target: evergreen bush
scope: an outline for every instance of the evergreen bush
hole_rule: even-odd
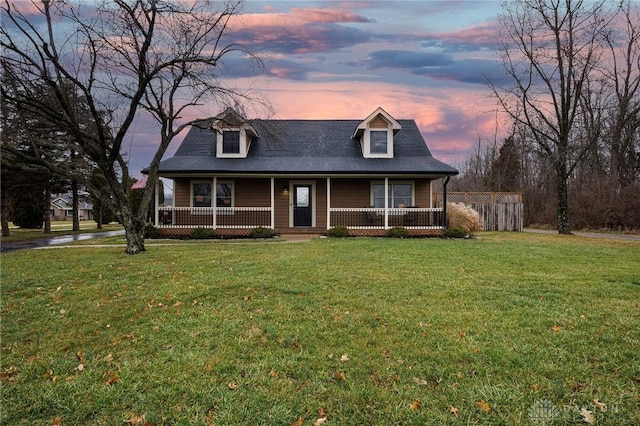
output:
[[[339,225],[332,228],[327,231],[327,236],[335,238],[342,238],[349,237],[350,235],[349,231],[345,226]]]
[[[156,227],[151,224],[147,224],[144,229],[144,238],[154,239],[159,237],[159,231]]]
[[[259,239],[262,238],[271,238],[273,235],[270,229],[265,227],[257,227],[252,229],[251,234],[251,238]]]
[[[211,229],[202,227],[198,227],[191,230],[189,236],[190,239],[209,239],[213,238],[213,232]]]
[[[389,230],[387,234],[388,237],[395,238],[405,238],[409,237],[409,233],[407,229],[401,226],[399,227],[395,227]]]
[[[454,228],[449,228],[445,231],[444,236],[448,238],[463,238],[468,237],[469,233],[468,232],[465,228],[459,227],[452,227]]]

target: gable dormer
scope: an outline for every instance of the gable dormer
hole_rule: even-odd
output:
[[[385,111],[379,107],[358,125],[354,133],[353,138],[359,140],[364,158],[393,158],[394,154],[394,135],[401,129],[401,125],[390,115]]]
[[[252,140],[258,136],[256,132],[247,120],[231,108],[227,108],[224,112],[214,118],[211,125],[211,129],[215,132],[216,138],[216,158],[247,158]]]

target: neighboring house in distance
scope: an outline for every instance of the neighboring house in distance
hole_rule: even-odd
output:
[[[173,179],[173,207],[157,207],[156,225],[163,234],[183,235],[197,227],[209,227],[218,235],[248,235],[252,229],[260,226],[272,229],[276,234],[297,233],[324,233],[335,226],[346,226],[353,235],[384,235],[390,227],[403,226],[412,234],[441,234],[446,228],[446,213],[442,207],[434,205],[432,182],[444,178],[444,191],[449,177],[459,173],[456,169],[435,159],[431,154],[414,120],[396,119],[379,107],[362,120],[246,120],[230,108],[215,118],[200,121],[192,127],[173,157],[163,160],[159,166],[159,177]]]
[[[51,201],[50,217],[54,220],[73,220],[73,204],[71,195],[61,194],[60,195],[52,196]],[[79,201],[79,207],[78,212],[79,220],[93,220],[93,207],[92,203],[86,200],[81,197]]]

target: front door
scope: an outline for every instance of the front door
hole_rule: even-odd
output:
[[[312,186],[303,184],[299,185],[294,185],[293,216],[294,219],[293,226],[312,226]]]

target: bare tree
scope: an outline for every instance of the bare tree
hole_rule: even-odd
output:
[[[610,170],[618,192],[636,181],[640,175],[640,9],[637,4],[633,5],[631,1],[626,1],[621,8],[621,12],[618,16],[620,24],[615,26],[605,37],[606,43],[610,53],[608,59],[601,68],[603,76],[603,82],[610,96],[606,113],[604,139],[610,153]]]
[[[579,137],[576,131],[576,126],[589,79],[600,60],[603,31],[611,19],[611,14],[604,10],[608,3],[604,0],[593,1],[575,0],[525,0],[505,3],[501,20],[503,47],[502,59],[507,73],[514,84],[510,87],[491,86],[502,107],[516,123],[527,127],[540,151],[553,165],[556,180],[557,228],[560,233],[566,234],[571,233],[568,210],[568,182],[572,171],[593,142]]]
[[[182,119],[192,109],[209,100],[221,104],[237,103],[248,98],[245,94],[222,85],[219,72],[223,58],[236,54],[256,60],[247,49],[232,42],[227,35],[229,21],[240,12],[240,2],[137,0],[98,1],[95,5],[55,0],[31,1],[40,13],[29,16],[13,3],[5,0],[2,10],[3,25],[0,30],[0,42],[5,54],[3,72],[21,83],[19,98],[7,95],[7,102],[16,102],[69,133],[85,155],[89,157],[100,170],[110,187],[117,215],[125,228],[128,254],[144,252],[144,214],[152,201],[154,185],[147,185],[138,210],[134,212],[129,185],[131,180],[128,164],[122,150],[124,141],[132,137],[132,125],[138,114],[145,113],[154,118],[159,128],[157,149],[148,168],[149,182],[156,182],[158,164],[172,139],[192,122]],[[34,93],[34,86],[45,84],[54,92],[56,101],[52,106],[42,102]],[[91,115],[91,127],[83,126],[77,116],[76,102],[84,103]]]

